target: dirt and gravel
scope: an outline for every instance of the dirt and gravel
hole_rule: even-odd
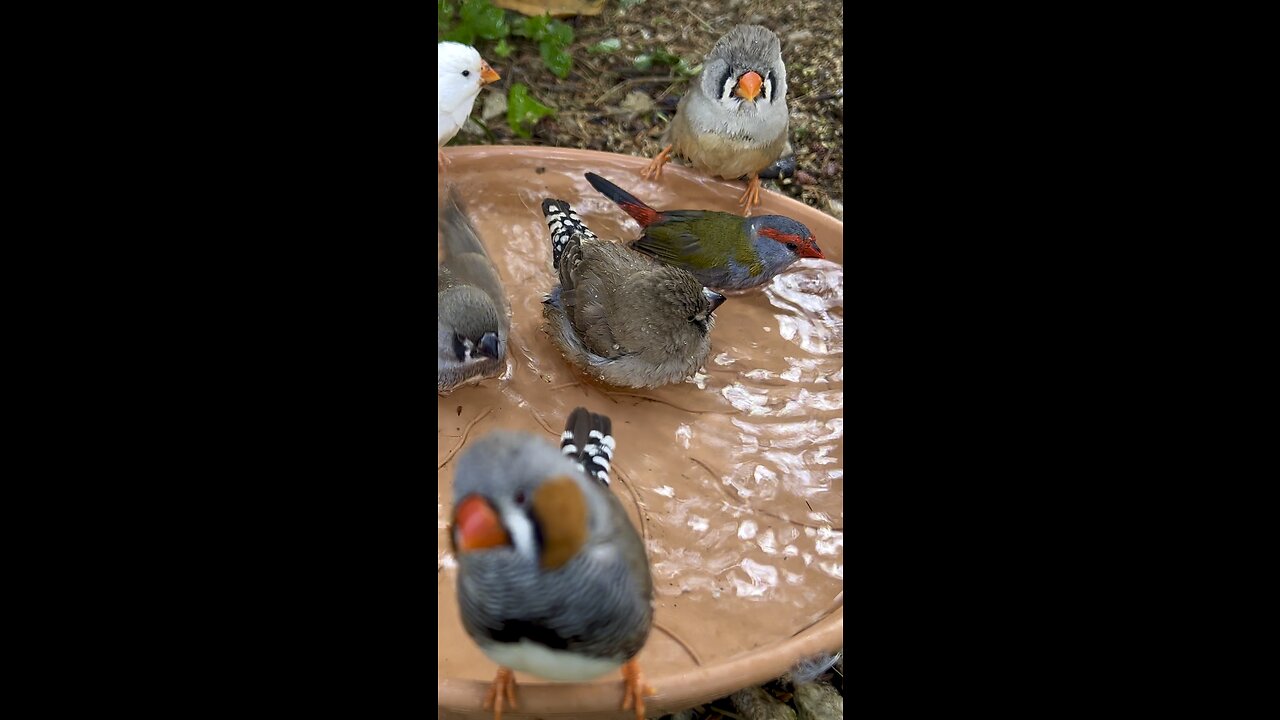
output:
[[[513,54],[506,58],[488,57],[503,75],[494,92],[483,92],[475,114],[482,124],[467,126],[453,144],[528,144],[589,149],[651,157],[660,150],[659,138],[692,78],[659,60],[645,67],[637,58],[671,53],[695,68],[722,34],[737,23],[761,24],[775,31],[781,40],[788,73],[792,141],[798,170],[794,178],[764,184],[843,220],[843,8],[831,0],[792,0],[788,2],[745,0],[682,2],[675,0],[608,0],[601,15],[564,18],[574,29],[574,41],[568,48],[575,64],[568,78],[559,79],[544,66],[535,43],[512,37]],[[506,123],[504,92],[515,82],[524,83],[537,100],[556,109],[555,115],[538,121],[531,138],[519,138]],[[599,42],[616,40],[621,46],[614,52],[590,52]],[[477,43],[483,52],[487,41]]]

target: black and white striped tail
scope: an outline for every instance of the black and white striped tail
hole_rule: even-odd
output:
[[[610,464],[615,446],[615,442],[611,434],[611,420],[606,416],[592,413],[586,409],[579,407],[571,413],[566,424],[566,428],[562,435],[561,449],[563,453],[578,462],[579,469],[609,486]]]
[[[579,234],[585,238],[593,238],[597,237],[585,224],[580,217],[567,202],[553,199],[543,199],[542,208],[551,235],[553,255],[553,267],[558,269],[561,256],[566,245],[574,234]]]

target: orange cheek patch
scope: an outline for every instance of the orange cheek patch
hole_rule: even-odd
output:
[[[545,481],[533,495],[533,512],[540,526],[543,543],[540,564],[545,569],[557,569],[569,561],[585,543],[587,536],[586,502],[581,490],[571,478],[561,477]]]
[[[497,515],[487,501],[478,496],[472,495],[464,499],[457,507],[454,514],[454,528],[453,535],[458,553],[509,545],[510,540]]]

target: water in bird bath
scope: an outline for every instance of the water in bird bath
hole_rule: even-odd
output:
[[[611,416],[616,443],[612,484],[645,539],[656,585],[656,625],[638,661],[659,694],[650,700],[650,710],[677,709],[715,696],[699,671],[766,655],[817,626],[829,631],[833,613],[843,618],[843,225],[810,208],[769,192],[756,212],[785,214],[810,226],[828,260],[801,260],[760,290],[733,295],[717,310],[710,357],[702,374],[685,383],[644,391],[604,387],[577,373],[542,332],[541,300],[555,282],[540,201],[549,196],[567,201],[601,238],[634,239],[640,226],[585,182],[584,171],[599,173],[656,208],[735,210],[741,184],[709,180],[679,168],[667,168],[662,182],[646,182],[637,175],[643,158],[573,150],[498,147],[452,148],[444,179],[455,184],[504,283],[513,311],[508,373],[438,398],[438,662],[443,704],[456,712],[478,710],[479,697],[496,670],[460,627],[454,587],[456,569],[447,534],[455,459],[464,444],[498,428],[533,432],[556,444],[568,413],[577,405]],[[621,698],[620,676],[604,676],[594,688],[568,688],[518,674],[523,711],[576,712],[581,717],[609,715]],[[809,648],[837,649],[843,641],[838,632],[804,636]],[[736,678],[729,690],[779,674]]]

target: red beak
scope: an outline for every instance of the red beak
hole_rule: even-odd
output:
[[[814,238],[810,237],[807,243],[801,246],[799,250],[799,256],[807,258],[825,259],[825,256],[817,245]]]
[[[492,506],[480,496],[470,495],[462,500],[455,509],[454,520],[454,534],[457,553],[461,553],[511,544],[509,538]]]

